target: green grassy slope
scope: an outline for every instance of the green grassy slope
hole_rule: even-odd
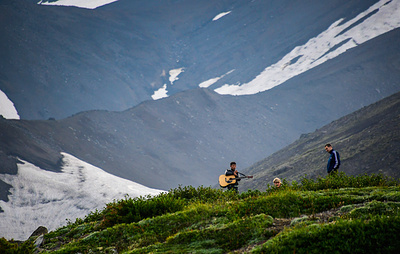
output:
[[[349,176],[341,173],[327,178],[310,179],[302,178],[300,182],[285,183],[281,188],[269,187],[264,191],[249,191],[238,194],[233,192],[201,187],[181,187],[154,197],[127,198],[108,204],[102,211],[95,211],[83,219],[79,219],[44,236],[44,243],[35,250],[41,253],[400,253],[400,182],[382,175],[371,175]],[[0,248],[6,253],[28,253],[34,251],[33,238],[20,245],[0,238]]]

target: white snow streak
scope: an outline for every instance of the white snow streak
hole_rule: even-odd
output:
[[[316,37],[311,39],[305,44],[295,48],[278,62],[268,67],[254,79],[248,83],[240,85],[224,85],[214,90],[221,94],[242,95],[249,94],[253,94],[267,90],[279,85],[293,77],[298,75],[342,54],[347,50],[394,29],[400,27],[400,0],[395,0],[391,1],[385,0],[381,0],[372,6],[367,10],[361,13],[356,17],[342,24],[343,19],[338,20],[327,29]],[[348,28],[369,15],[371,15],[360,23],[346,31]]]
[[[66,153],[62,153],[64,164],[62,173],[58,173],[46,171],[26,162],[22,165],[18,165],[18,175],[0,174],[0,179],[5,182],[13,186],[8,202],[0,201],[0,206],[5,212],[0,214],[0,237],[4,237],[10,239],[26,240],[35,229],[39,226],[45,226],[50,231],[62,226],[66,224],[67,219],[73,221],[77,218],[83,218],[92,211],[104,208],[106,204],[111,202],[115,199],[123,199],[127,193],[131,198],[141,196],[156,195],[163,191],[152,189],[131,181],[117,177],[78,159]]]
[[[198,85],[200,86],[198,87],[205,88],[206,88],[212,85],[227,75],[233,72],[235,70],[232,70],[223,75],[219,77],[214,78],[204,81]]]
[[[46,5],[65,6],[73,6],[77,7],[90,9],[94,9],[101,6],[117,1],[118,0],[59,0],[54,2],[50,2],[41,0],[41,1],[37,3],[40,5]]]
[[[217,15],[211,20],[214,21],[215,21],[232,12],[230,11],[226,12],[224,12]]]

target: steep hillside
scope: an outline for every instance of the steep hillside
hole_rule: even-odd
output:
[[[275,177],[284,178],[288,181],[297,180],[306,174],[310,178],[326,175],[326,164],[329,156],[324,149],[325,143],[331,143],[340,154],[342,164],[339,170],[351,175],[379,173],[396,178],[400,178],[400,167],[397,161],[400,156],[400,92],[378,102],[339,119],[311,133],[302,135],[297,141],[249,167],[243,171],[250,175],[254,175],[254,180],[245,182],[240,186],[241,190],[252,189],[264,190],[272,181]]]

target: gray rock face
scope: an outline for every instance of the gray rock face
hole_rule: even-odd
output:
[[[37,237],[48,233],[48,232],[47,228],[43,226],[39,226],[30,236],[29,238],[33,237]]]

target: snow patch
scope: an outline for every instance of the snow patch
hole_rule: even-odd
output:
[[[151,96],[153,100],[155,100],[163,98],[168,97],[167,92],[168,94],[167,85],[168,84],[164,84],[163,87],[160,88],[154,92],[152,96]],[[184,69],[183,67],[181,68],[169,70],[169,80],[171,85],[173,85],[174,82],[179,79],[178,77],[183,71],[184,73]],[[161,76],[165,76],[165,72],[164,70]]]
[[[0,115],[7,119],[20,119],[20,117],[13,103],[7,96],[4,92],[0,90]]]
[[[155,100],[163,98],[168,97],[167,92],[168,92],[167,90],[167,86],[165,83],[164,86],[161,88],[155,91],[153,95],[151,96],[153,100]]]
[[[0,216],[0,237],[4,237],[10,239],[26,240],[35,229],[40,226],[45,226],[49,231],[54,230],[66,224],[67,219],[73,221],[77,218],[83,218],[92,211],[104,208],[106,204],[111,202],[115,199],[122,199],[127,195],[134,197],[152,195],[156,195],[164,191],[149,188],[140,184],[115,176],[106,172],[101,169],[80,160],[73,156],[62,152],[64,165],[61,173],[57,173],[43,170],[30,163],[23,161],[23,164],[18,165],[18,175],[0,174],[0,180],[1,180],[13,186],[8,202],[0,201],[0,206],[4,211]]]
[[[182,67],[183,68],[174,69],[169,71],[169,76],[170,74],[169,80],[172,86],[173,82],[174,82],[179,79],[178,77],[183,71],[184,73],[184,68]]]
[[[226,15],[230,14],[232,12],[230,11],[226,12],[224,12],[217,15],[211,20],[214,21],[215,21],[221,18]]]
[[[219,77],[214,78],[204,81],[203,82],[199,84],[199,87],[203,88],[207,88],[215,83],[219,80],[226,76],[227,75],[233,72],[235,70],[232,70],[223,75]]]
[[[60,0],[51,2],[42,0],[37,4],[41,5],[45,5],[64,6],[72,6],[81,8],[92,9],[114,2],[118,1],[116,0]]]

